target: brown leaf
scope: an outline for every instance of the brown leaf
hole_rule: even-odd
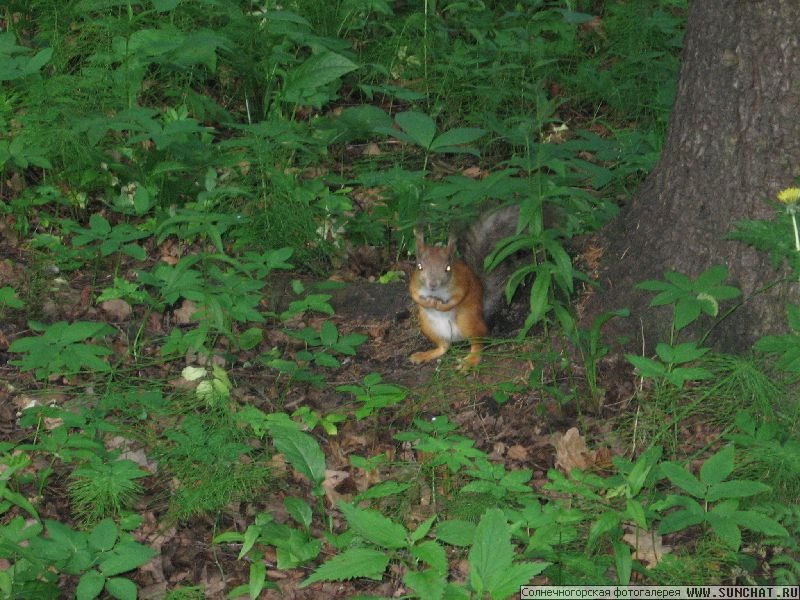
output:
[[[187,324],[192,322],[192,317],[198,310],[197,304],[187,299],[184,299],[180,307],[173,312],[177,324]]]
[[[527,448],[521,445],[517,444],[512,446],[508,448],[507,455],[509,459],[521,462],[528,461],[528,452]]]
[[[651,569],[657,566],[664,554],[672,552],[672,547],[662,545],[662,536],[654,532],[650,532],[637,527],[628,527],[629,532],[623,535],[623,540],[630,545],[634,549],[633,558],[645,562],[646,566]]]
[[[574,467],[585,470],[593,464],[593,458],[586,444],[585,440],[579,433],[577,428],[571,428],[564,434],[557,432],[552,437],[552,445],[556,448],[555,459],[555,466],[568,475]]]
[[[122,299],[111,299],[101,303],[100,307],[102,311],[106,313],[111,320],[116,321],[125,321],[132,315],[132,308],[129,303]]]

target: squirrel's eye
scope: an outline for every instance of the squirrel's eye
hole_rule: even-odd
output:
[[[418,270],[423,270],[423,265],[420,263],[418,263],[417,266]]]
[[[451,266],[448,264],[445,269],[448,272],[452,271],[451,270]]]

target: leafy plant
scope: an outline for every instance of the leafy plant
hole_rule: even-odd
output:
[[[678,509],[664,516],[659,524],[659,532],[663,534],[672,533],[696,525],[707,525],[731,548],[738,550],[741,544],[741,528],[772,536],[786,537],[788,533],[779,523],[759,512],[738,507],[741,499],[757,495],[770,490],[770,486],[755,481],[728,479],[734,468],[734,446],[728,444],[701,465],[698,479],[683,467],[675,463],[665,462],[660,465],[661,473],[688,495],[671,495],[653,507],[661,512],[678,506]]]
[[[261,557],[266,546],[275,547],[278,569],[291,569],[307,563],[318,556],[322,545],[320,541],[309,536],[309,527],[311,523],[312,513],[310,506],[301,499],[294,497],[287,497],[284,501],[287,512],[304,529],[302,530],[275,522],[273,515],[265,513],[257,515],[254,522],[248,526],[245,533],[227,532],[214,537],[214,543],[241,543],[241,549],[238,556],[239,561],[248,556],[252,558],[248,584],[230,591],[232,597],[247,592],[251,598],[258,598],[264,588],[279,589],[277,585],[266,580],[266,569],[264,561]]]
[[[25,371],[33,370],[37,378],[46,379],[53,375],[71,375],[86,369],[107,373],[112,367],[102,358],[113,354],[109,348],[90,343],[82,342],[98,338],[114,333],[114,329],[103,323],[80,321],[69,324],[62,321],[49,325],[33,322],[29,324],[32,330],[43,333],[39,336],[17,338],[9,347],[9,352],[23,354],[22,358],[10,362]]]
[[[27,526],[21,517],[16,517],[9,525],[3,526],[3,543],[0,549],[4,557],[12,559],[12,567],[0,577],[0,590],[12,597],[58,598],[61,594],[57,585],[59,573],[77,578],[76,599],[91,600],[105,591],[109,596],[121,600],[134,600],[137,596],[137,589],[132,581],[122,575],[143,565],[156,554],[153,550],[135,541],[131,535],[119,527],[110,518],[100,521],[88,532],[74,530],[57,521],[45,520],[46,535],[42,535],[42,524],[38,522]]]
[[[377,410],[398,404],[406,398],[408,391],[393,384],[382,383],[382,376],[377,373],[372,373],[364,377],[362,386],[352,384],[337,386],[337,391],[355,394],[356,401],[363,405],[355,410],[356,419],[362,419],[372,414]]]

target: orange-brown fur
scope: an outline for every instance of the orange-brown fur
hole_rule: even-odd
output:
[[[483,289],[480,279],[465,263],[454,256],[455,242],[451,237],[446,247],[426,245],[421,233],[416,232],[417,254],[417,266],[412,275],[409,288],[412,297],[418,306],[421,332],[436,345],[432,350],[412,353],[410,361],[416,364],[437,359],[447,351],[452,341],[467,340],[470,344],[470,352],[462,365],[465,369],[474,366],[480,362],[483,338],[489,334],[483,312]]]

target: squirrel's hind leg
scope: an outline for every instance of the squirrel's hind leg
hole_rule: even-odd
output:
[[[412,353],[409,358],[412,363],[417,364],[431,361],[437,359],[446,353],[449,347],[447,344],[441,344],[431,350]]]
[[[481,360],[481,354],[483,343],[476,339],[472,339],[470,342],[470,352],[461,362],[458,368],[459,370],[464,371],[477,366]]]

